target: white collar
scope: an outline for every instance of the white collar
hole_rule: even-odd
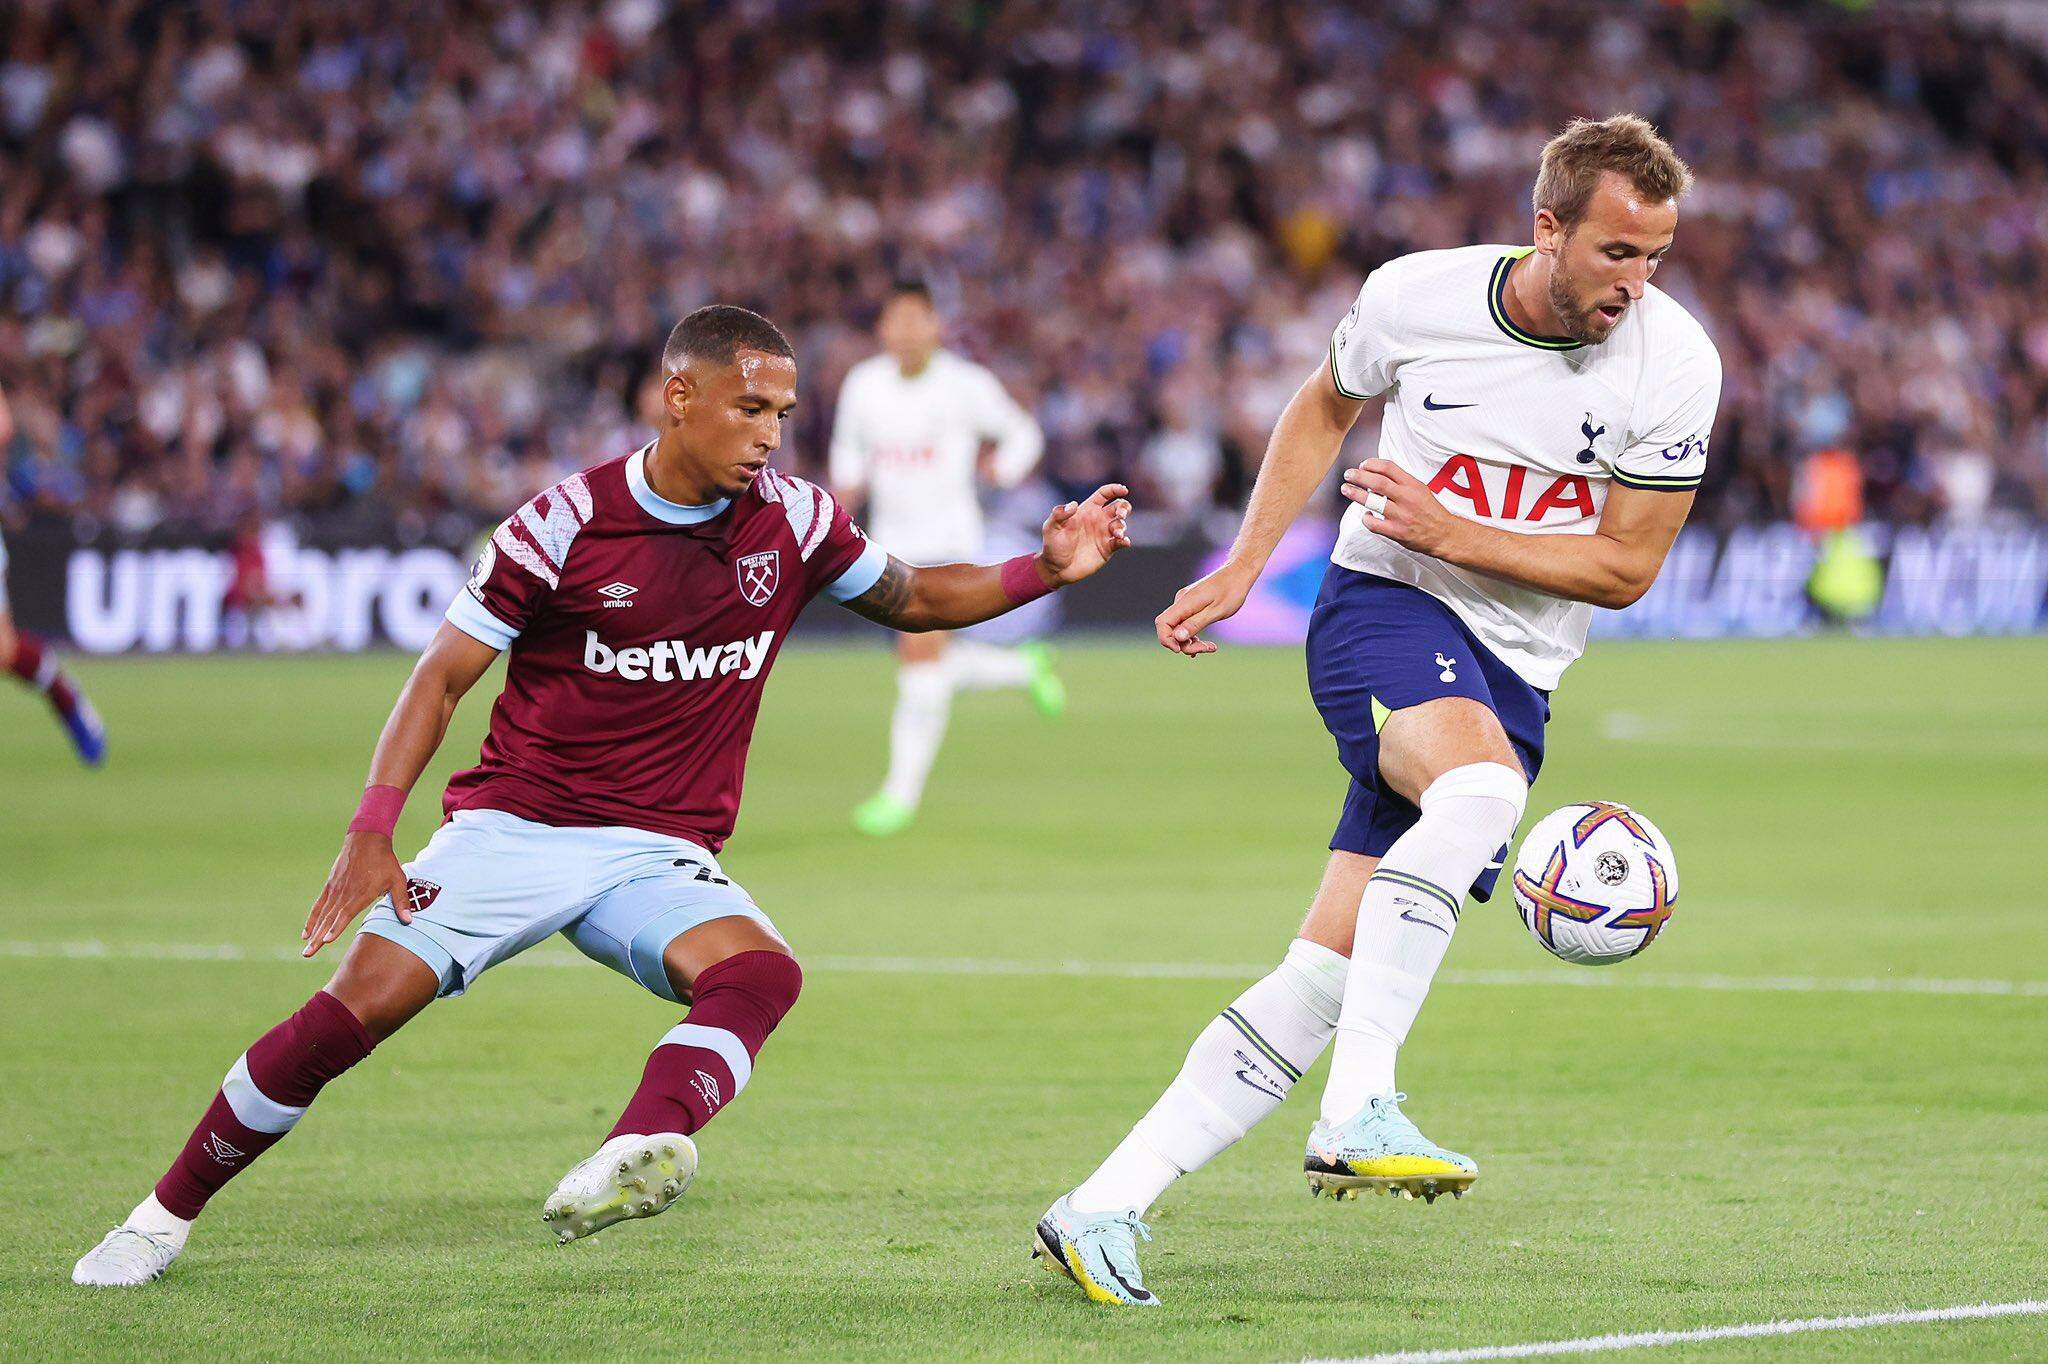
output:
[[[630,490],[637,504],[651,516],[668,524],[683,525],[695,524],[710,520],[724,511],[731,503],[731,498],[723,498],[706,505],[682,505],[665,499],[653,490],[646,476],[645,465],[646,459],[653,446],[652,442],[629,457],[625,467],[625,475]]]

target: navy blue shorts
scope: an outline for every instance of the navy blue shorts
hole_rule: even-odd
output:
[[[1532,784],[1541,765],[1549,694],[1527,683],[1478,640],[1447,606],[1421,589],[1331,563],[1325,576],[1309,624],[1306,653],[1311,693],[1351,781],[1330,849],[1380,857],[1419,817],[1417,806],[1383,783],[1379,769],[1379,729],[1389,713],[1442,697],[1466,697],[1486,705],[1498,718]],[[1488,899],[1500,870],[1498,863],[1482,873],[1472,890],[1477,899]]]

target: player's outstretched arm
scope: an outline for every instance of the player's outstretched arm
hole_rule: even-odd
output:
[[[1633,488],[1613,482],[1593,535],[1536,535],[1491,528],[1450,513],[1422,481],[1390,461],[1373,459],[1345,472],[1343,495],[1367,508],[1366,527],[1407,547],[1457,565],[1566,598],[1615,609],[1632,604],[1650,588],[1694,501],[1694,492]]]
[[[1131,508],[1125,486],[1113,484],[1100,487],[1087,500],[1056,507],[1044,523],[1042,551],[997,565],[948,564],[914,568],[891,556],[879,580],[867,591],[844,604],[865,617],[898,630],[912,632],[961,628],[1001,615],[1033,599],[1095,574],[1120,549],[1129,546],[1127,520]]]
[[[1296,391],[1274,428],[1238,535],[1223,566],[1181,590],[1154,622],[1160,644],[1189,658],[1216,651],[1217,646],[1199,633],[1213,622],[1232,616],[1240,608],[1283,536],[1330,470],[1364,403],[1339,392],[1328,366],[1320,366]]]
[[[367,788],[394,788],[402,802],[437,749],[459,701],[490,666],[498,651],[444,621],[414,667],[382,731],[373,754]],[[307,958],[338,937],[355,915],[381,895],[391,894],[394,911],[404,923],[411,920],[405,875],[394,851],[389,827],[359,815],[351,827],[322,891],[311,908],[302,933]],[[388,816],[395,822],[395,803]]]

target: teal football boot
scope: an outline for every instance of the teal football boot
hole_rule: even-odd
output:
[[[1341,1124],[1315,1123],[1308,1140],[1304,1168],[1312,1196],[1327,1192],[1339,1199],[1355,1199],[1361,1189],[1432,1202],[1442,1193],[1461,1199],[1479,1175],[1478,1165],[1467,1157],[1430,1142],[1400,1110],[1405,1093],[1375,1095],[1360,1112]]]
[[[1159,1299],[1144,1286],[1137,1258],[1137,1240],[1151,1241],[1151,1233],[1135,1212],[1089,1215],[1075,1211],[1068,1195],[1058,1200],[1038,1223],[1031,1240],[1031,1256],[1041,1261],[1047,1270],[1071,1279],[1095,1303],[1157,1307]]]

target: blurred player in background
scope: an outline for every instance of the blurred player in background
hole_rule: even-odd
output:
[[[1690,172],[1648,122],[1629,116],[1575,122],[1545,147],[1533,196],[1535,244],[1424,251],[1392,260],[1371,273],[1333,337],[1327,361],[1301,385],[1274,429],[1238,538],[1222,568],[1182,590],[1156,622],[1161,645],[1192,658],[1215,650],[1199,632],[1238,611],[1288,527],[1329,472],[1365,402],[1385,396],[1378,456],[1343,476],[1347,510],[1311,620],[1306,651],[1311,692],[1351,779],[1320,889],[1281,966],[1238,998],[1196,1040],[1177,1079],[1093,1176],[1053,1205],[1035,1231],[1031,1250],[1098,1301],[1153,1305],[1135,1258],[1143,1213],[1178,1176],[1201,1167],[1273,1111],[1335,1036],[1335,1054],[1303,1164],[1311,1189],[1352,1197],[1365,1188],[1427,1198],[1463,1193],[1479,1175],[1476,1162],[1427,1140],[1401,1110],[1394,1063],[1454,933],[1467,892],[1488,898],[1542,758],[1550,691],[1584,647],[1592,606],[1625,607],[1649,588],[1686,517],[1703,473],[1723,372],[1716,348],[1687,310],[1648,281],[1672,243]]]
[[[1044,448],[1038,424],[985,368],[941,347],[941,321],[925,284],[905,281],[894,287],[879,316],[878,337],[884,350],[851,368],[840,391],[830,449],[829,477],[836,497],[864,517],[877,542],[910,564],[929,564],[976,558],[983,552],[984,528],[977,484],[983,479],[998,489],[1014,487],[1032,472]],[[1043,644],[1006,648],[932,632],[898,639],[899,689],[891,726],[889,767],[882,789],[854,811],[855,828],[874,837],[896,834],[912,823],[947,727],[952,694],[961,689],[1022,688],[1049,719],[1062,712],[1066,695]]]
[[[902,630],[954,629],[989,619],[1095,572],[1126,542],[1124,489],[1111,484],[1047,517],[1041,550],[998,565],[907,566],[872,543],[822,489],[767,467],[796,399],[796,367],[788,341],[769,321],[743,309],[712,305],[683,319],[666,343],[659,434],[648,446],[576,474],[531,500],[497,529],[406,684],[373,751],[367,788],[334,867],[302,930],[306,957],[335,940],[363,907],[378,901],[329,984],[237,1059],[183,1149],[149,1196],[73,1268],[77,1284],[130,1287],[158,1278],[176,1258],[209,1198],[296,1125],[319,1092],[436,999],[463,993],[481,973],[559,931],[587,955],[690,1013],[652,1050],[639,1087],[600,1148],[565,1175],[542,1214],[563,1243],[666,1208],[689,1186],[698,1162],[691,1136],[741,1093],[767,1037],[797,999],[802,975],[783,937],[716,859],[736,822],[746,755],[770,668],[805,603],[822,592],[874,621]],[[418,858],[401,867],[391,842],[401,805],[442,741],[457,704],[503,651],[509,661],[478,765],[452,777],[442,802],[446,818]],[[460,1157],[494,1169],[502,1155],[482,1145]]]
[[[3,531],[0,527],[0,666],[44,696],[59,718],[80,760],[90,767],[102,765],[106,750],[106,730],[93,707],[69,676],[58,665],[54,655],[40,637],[14,625],[6,590],[7,550]],[[0,451],[4,451],[15,435],[14,421],[4,390],[0,390]]]

